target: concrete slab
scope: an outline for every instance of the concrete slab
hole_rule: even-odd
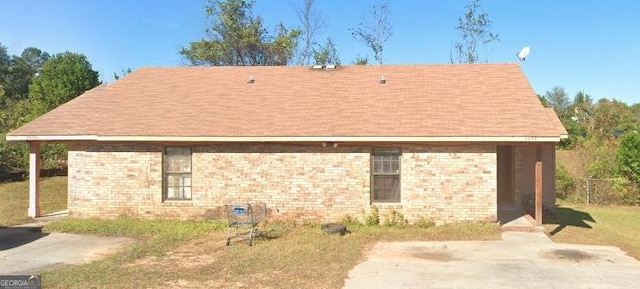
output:
[[[407,242],[379,243],[374,246],[365,261],[353,268],[350,272],[344,288],[352,289],[359,288],[635,288],[640,284],[640,261],[629,256],[616,247],[562,244],[552,242],[543,232],[504,232],[502,241]]]
[[[77,264],[84,263],[114,252],[135,242],[133,238],[123,237],[109,237],[93,236],[58,233],[42,233],[40,223],[36,223],[15,227],[0,229],[0,274],[35,274],[62,264]]]
[[[498,211],[498,218],[501,225],[501,231],[512,231],[535,232],[544,232],[544,227],[535,225],[535,220],[528,214],[514,207],[502,207],[504,208]]]

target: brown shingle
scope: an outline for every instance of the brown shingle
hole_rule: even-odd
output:
[[[568,133],[565,128],[564,126],[558,117],[554,109],[552,108],[544,108],[547,113],[551,122],[552,122],[555,128],[556,128],[559,135],[568,135]]]
[[[10,136],[68,136],[85,135],[108,136],[228,137],[307,137],[311,136],[342,137],[512,137],[559,137],[559,129],[542,106],[519,66],[515,64],[483,64],[471,65],[344,66],[332,71],[312,69],[308,67],[201,67],[143,68],[112,84],[96,88],[10,133]],[[383,75],[386,80],[385,84],[378,83]],[[247,83],[251,76],[256,81]]]

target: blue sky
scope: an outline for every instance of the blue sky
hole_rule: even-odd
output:
[[[604,1],[600,0],[558,1],[553,0],[515,1],[485,0],[481,3],[493,22],[493,30],[499,34],[501,41],[491,46],[488,61],[497,63],[516,62],[515,54],[524,46],[531,46],[531,54],[522,67],[536,92],[542,94],[555,86],[562,86],[572,96],[580,90],[597,98],[614,98],[630,104],[640,102],[640,0]],[[19,54],[25,48],[33,46],[53,54],[66,51],[84,53],[99,73],[102,81],[113,82],[113,73],[128,68],[136,69],[147,66],[174,66],[185,65],[177,50],[191,42],[202,38],[206,22],[204,11],[204,0],[175,1],[81,0],[1,0],[0,5],[0,43],[8,48],[9,54]],[[455,28],[458,16],[463,14],[470,0],[428,1],[390,0],[391,17],[395,33],[386,45],[383,57],[386,64],[416,64],[449,63],[449,50],[458,38]],[[372,2],[364,0],[317,0],[316,5],[329,25],[317,39],[333,38],[343,63],[351,63],[358,55],[374,57],[368,48],[353,39],[348,30],[356,26],[364,14],[370,9]],[[270,30],[280,21],[289,26],[300,26],[293,7],[304,0],[256,0],[255,13],[263,17]]]

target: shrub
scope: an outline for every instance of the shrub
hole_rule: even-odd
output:
[[[347,214],[343,217],[342,222],[343,224],[348,225],[361,225],[360,221],[356,218],[348,214]]]
[[[588,175],[584,177],[588,178],[603,179],[611,178],[617,175],[618,167],[615,156],[618,145],[617,141],[606,141],[590,140],[583,143],[579,150],[582,158],[584,158]]]
[[[408,222],[404,217],[403,213],[397,212],[395,209],[391,211],[389,215],[385,217],[385,221],[384,224],[385,226],[394,227],[404,227],[406,226]]]
[[[611,179],[611,191],[618,203],[625,205],[636,205],[640,204],[640,190],[638,185],[622,177]]]
[[[414,224],[415,226],[420,228],[427,229],[435,226],[435,222],[430,218],[423,216],[421,216]]]
[[[303,224],[302,222],[303,227],[311,228],[313,227],[317,227],[319,224],[316,220],[312,219],[303,219]]]
[[[378,208],[376,206],[372,206],[371,209],[371,210],[365,221],[365,224],[368,226],[379,226],[380,223],[379,212]]]
[[[23,143],[9,143],[5,141],[5,135],[0,133],[0,182],[11,179],[13,174],[26,174],[28,171],[28,146]]]
[[[576,183],[574,178],[570,174],[566,168],[562,165],[556,165],[556,190],[559,198],[563,199],[567,199],[571,195],[575,193],[576,189]]]
[[[640,134],[636,133],[628,133],[623,136],[619,147],[616,153],[616,159],[620,173],[632,182],[640,183]]]

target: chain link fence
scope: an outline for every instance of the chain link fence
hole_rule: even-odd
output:
[[[579,180],[577,188],[581,189],[584,193],[584,200],[586,205],[640,205],[640,183],[634,183],[622,178],[612,178],[610,179],[585,179]]]

